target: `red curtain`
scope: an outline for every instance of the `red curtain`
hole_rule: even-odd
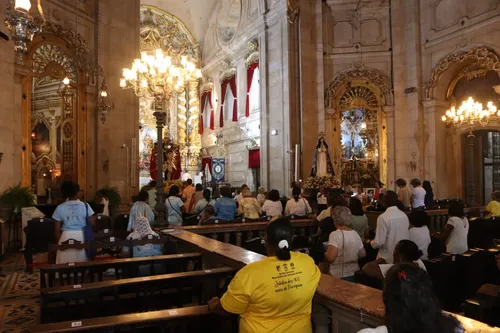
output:
[[[210,129],[213,130],[214,130],[214,111],[212,103],[212,91],[208,91],[207,96],[209,102],[210,108]]]
[[[226,96],[227,86],[229,82],[228,80],[224,80],[221,84],[221,104],[220,113],[219,126],[222,127],[223,127],[224,123],[224,112],[223,107],[225,102]]]
[[[202,135],[204,130],[204,124],[203,117],[205,106],[207,96],[207,92],[203,92],[203,93],[201,96],[200,114],[199,125],[199,134]]]
[[[252,85],[254,72],[257,67],[258,69],[259,64],[258,61],[257,63],[253,63],[247,70],[247,88],[246,103],[246,107],[245,116],[249,118],[250,112],[250,102],[249,98],[251,87]]]
[[[229,81],[230,86],[234,99],[233,104],[233,108],[232,121],[238,121],[237,104],[237,99],[236,80],[236,76],[233,76]]]
[[[203,157],[202,160],[202,171],[204,172],[207,165],[208,165],[210,173],[211,175],[212,171],[212,158],[210,157]]]
[[[254,150],[249,150],[249,163],[248,167],[256,169],[256,168],[260,168],[260,149],[252,149]]]

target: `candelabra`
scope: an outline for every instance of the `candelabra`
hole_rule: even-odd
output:
[[[458,109],[454,106],[447,110],[444,116],[442,116],[442,120],[448,125],[459,127],[465,125],[469,126],[470,135],[472,135],[472,131],[475,125],[478,124],[484,127],[488,122],[500,119],[500,111],[498,111],[496,106],[491,101],[487,103],[487,108],[483,110],[483,106],[481,103],[477,102],[470,96],[467,100],[462,103]]]
[[[141,58],[134,60],[132,67],[123,69],[123,76],[120,81],[120,86],[125,89],[132,89],[138,97],[142,97],[147,96],[154,97],[154,107],[155,111],[153,115],[156,119],[158,143],[157,146],[157,188],[156,199],[157,203],[155,208],[158,213],[157,223],[163,225],[165,208],[164,195],[163,166],[163,142],[161,139],[164,126],[170,121],[164,111],[168,102],[176,92],[180,92],[184,90],[185,84],[193,80],[201,78],[201,70],[196,68],[194,62],[188,60],[186,56],[174,56],[166,55],[161,49],[157,49],[152,56],[146,52],[141,52]]]
[[[43,11],[41,5],[41,0],[38,0],[38,9],[41,15],[43,22],[41,25],[37,24],[29,13],[31,6],[30,0],[10,0],[6,10],[5,25],[10,30],[12,39],[15,45],[16,57],[16,61],[18,64],[22,64],[24,55],[26,54],[28,44],[32,41],[34,34],[41,31],[45,22]]]

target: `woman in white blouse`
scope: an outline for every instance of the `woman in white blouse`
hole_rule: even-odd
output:
[[[441,234],[435,234],[432,236],[446,243],[447,253],[454,254],[464,254],[468,249],[468,245],[467,240],[469,228],[469,224],[468,220],[465,216],[464,209],[464,204],[460,202],[451,202],[449,206],[448,213],[449,218],[446,226],[444,230]]]
[[[281,202],[280,199],[280,195],[278,190],[274,189],[269,192],[268,197],[269,195],[269,199],[265,200],[265,201],[262,207],[262,211],[264,212],[266,216],[274,217],[277,216],[281,216],[283,211],[283,207]]]
[[[285,216],[289,216],[293,215],[298,216],[306,216],[312,213],[312,209],[307,200],[301,197],[301,189],[297,187],[294,187],[292,193],[292,197],[287,203],[285,209]]]

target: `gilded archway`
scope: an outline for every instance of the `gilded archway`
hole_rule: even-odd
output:
[[[369,184],[376,180],[387,181],[387,124],[384,106],[393,106],[393,96],[387,80],[383,74],[376,70],[367,68],[346,70],[336,74],[325,93],[325,98],[327,133],[328,137],[333,138],[333,161],[336,174],[341,175],[342,181],[345,185],[353,185],[357,183]],[[358,145],[352,140],[352,144],[346,143],[346,131],[350,133],[357,132]],[[353,138],[354,134],[347,134],[347,136]],[[364,149],[361,153],[360,146]]]

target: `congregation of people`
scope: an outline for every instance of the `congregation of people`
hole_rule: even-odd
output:
[[[353,193],[349,191],[328,193],[324,188],[317,192],[317,205],[311,205],[311,200],[296,183],[292,184],[291,198],[285,200],[275,188],[268,192],[261,186],[255,196],[245,184],[236,191],[227,186],[221,187],[215,192],[187,179],[182,189],[176,185],[170,186],[165,202],[165,216],[169,227],[180,227],[190,218],[196,224],[213,224],[238,218],[250,221],[267,217],[270,221],[266,230],[266,259],[248,265],[236,274],[223,297],[212,299],[209,303],[210,310],[221,315],[240,314],[240,332],[312,332],[311,313],[316,333],[328,332],[329,319],[324,309],[311,307],[313,297],[319,282],[321,272],[354,283],[356,272],[361,272],[367,276],[385,282],[384,301],[386,308],[386,325],[375,329],[364,330],[363,333],[408,332],[463,332],[461,325],[454,317],[442,314],[423,261],[445,252],[453,255],[464,254],[469,248],[467,242],[469,224],[462,202],[454,201],[449,204],[446,228],[440,233],[431,234],[429,227],[430,218],[425,209],[435,207],[433,193],[430,182],[413,179],[409,187],[404,179],[396,180],[397,192],[385,189],[378,181],[373,192],[366,194],[361,186]],[[63,183],[62,193],[68,200],[58,206],[53,216],[56,221],[56,236],[60,244],[69,238],[84,241],[84,227],[95,222],[94,210],[78,197],[79,189],[75,183]],[[154,180],[139,192],[129,214],[128,239],[142,239],[150,235],[158,236],[153,229],[156,214],[156,184]],[[294,234],[290,220],[290,216],[298,218],[312,218],[318,221],[318,237],[320,244],[319,259],[291,250]],[[280,262],[290,263],[301,271],[300,279],[306,287],[291,293],[276,294],[273,285],[266,281],[275,274]],[[85,250],[58,251],[57,263],[85,261]],[[133,249],[134,256],[160,256],[163,250],[157,245],[142,245]],[[500,216],[500,192],[494,192],[485,212],[490,216]],[[372,209],[383,211],[377,219],[376,230],[371,231],[365,212]],[[99,202],[110,202],[98,193]],[[121,252],[125,257],[129,251],[125,247]],[[376,252],[374,260],[366,259]],[[405,301],[400,299],[404,293]]]

